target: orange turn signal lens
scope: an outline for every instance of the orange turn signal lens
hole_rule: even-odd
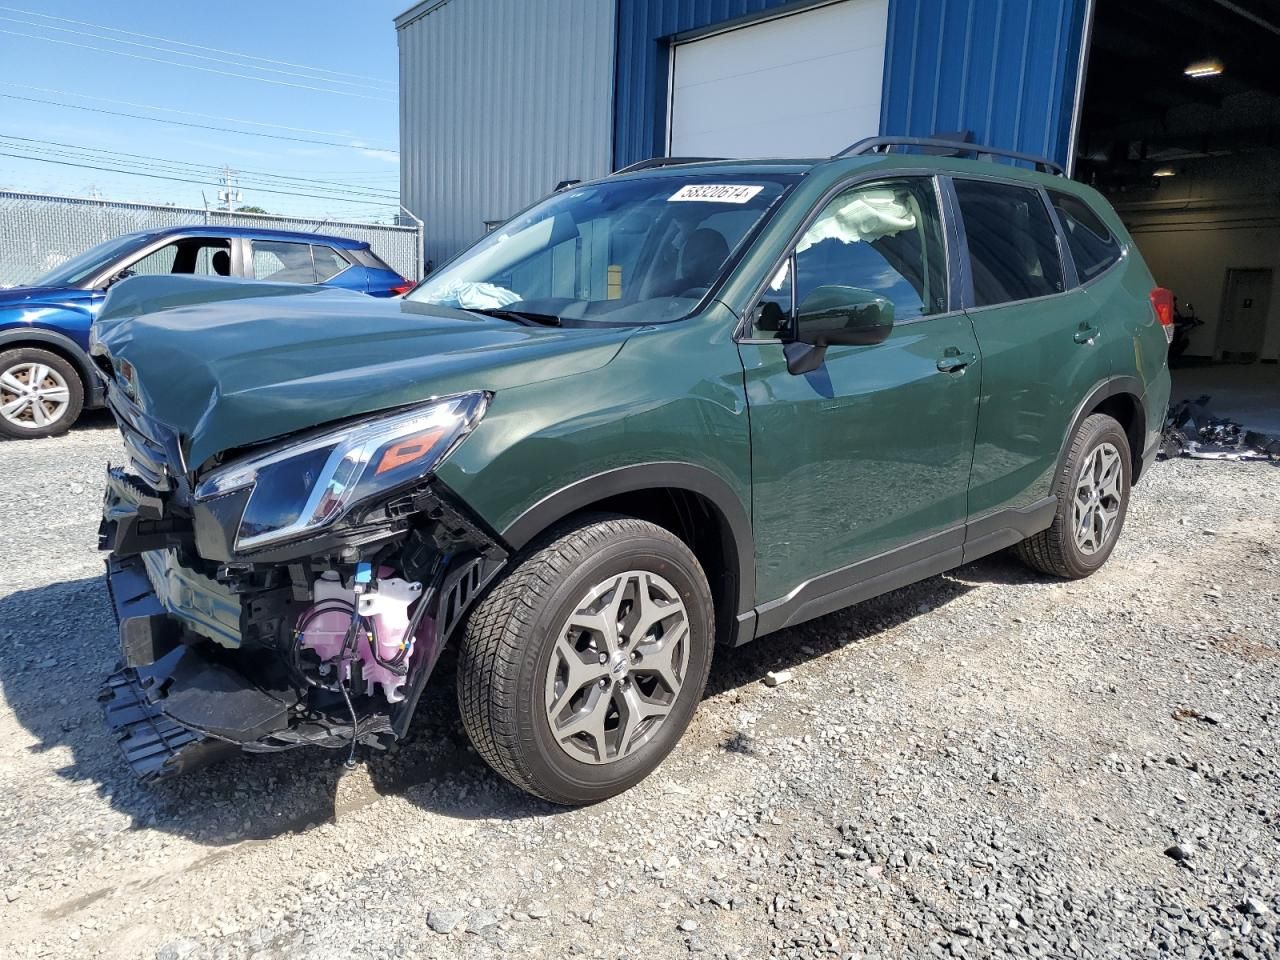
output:
[[[434,428],[418,434],[398,440],[385,449],[375,470],[376,476],[409,464],[426,456],[446,432],[444,428]]]

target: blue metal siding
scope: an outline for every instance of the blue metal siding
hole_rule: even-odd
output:
[[[917,136],[971,129],[977,140],[995,146],[1033,152],[1066,162],[1086,0],[890,0],[881,121],[882,133]],[[613,156],[615,168],[665,153],[670,37],[783,7],[812,5],[812,0],[617,0],[617,44]]]
[[[794,4],[793,0],[617,0],[617,45],[613,152],[615,169],[666,153],[665,137],[669,73],[670,36],[710,27],[739,18]]]
[[[1085,0],[892,0],[890,6],[881,125],[884,134],[927,136],[938,132],[973,131],[976,141],[1047,156],[1060,162],[1066,162],[1085,9]]]

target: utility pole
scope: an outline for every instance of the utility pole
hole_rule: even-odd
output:
[[[228,166],[224,165],[223,174],[224,189],[218,191],[218,200],[225,202],[225,212],[232,212],[237,204],[241,202],[242,198],[241,192],[235,188],[235,172]]]

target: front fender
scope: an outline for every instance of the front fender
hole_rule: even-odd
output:
[[[104,391],[103,386],[88,355],[82,346],[69,335],[40,326],[22,325],[0,330],[0,351],[22,346],[44,347],[67,357],[74,365],[79,373],[84,386],[86,407],[98,407],[104,403]]]

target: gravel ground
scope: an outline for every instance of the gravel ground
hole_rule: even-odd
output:
[[[61,440],[0,446],[0,684],[0,936],[0,956],[121,958],[668,957],[701,952],[711,957],[1280,956],[1280,640],[1280,470],[1264,464],[1162,463],[1136,492],[1124,538],[1108,566],[1091,580],[1068,584],[1035,577],[1004,556],[992,558],[717,657],[707,698],[684,742],[656,775],[622,797],[589,809],[561,810],[529,799],[490,774],[465,744],[447,676],[434,681],[413,738],[399,753],[344,772],[339,754],[314,752],[241,760],[147,789],[132,782],[103,727],[93,695],[117,655],[94,542],[100,472],[120,446],[101,418]],[[763,682],[769,671],[791,671],[791,680],[773,688]]]

